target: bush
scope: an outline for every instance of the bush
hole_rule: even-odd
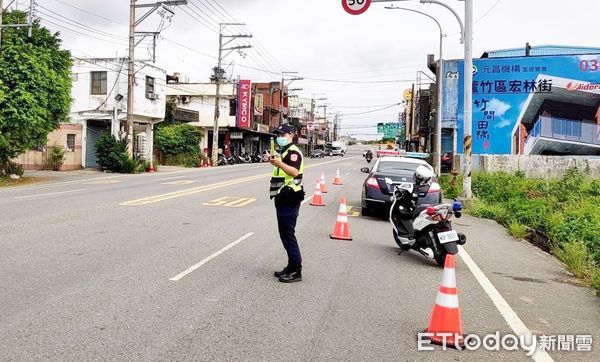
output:
[[[196,167],[198,167],[199,161],[199,156],[182,154],[180,155],[172,156],[164,159],[163,163],[164,165],[173,166]]]
[[[525,237],[527,236],[528,230],[526,226],[517,221],[511,221],[508,225],[508,230],[510,235],[516,238],[521,240],[526,238]]]
[[[4,167],[0,167],[0,171],[1,169],[5,175],[11,175],[13,174],[21,177],[24,173],[24,169],[22,165],[16,163],[11,161],[10,161],[3,166]]]
[[[52,169],[57,172],[63,164],[64,163],[65,149],[61,146],[55,145],[52,147],[52,151],[50,155],[50,161],[52,165]]]
[[[598,296],[600,296],[600,268],[597,268],[594,272],[592,278],[592,288],[593,286],[596,290]]]
[[[159,125],[155,133],[155,145],[162,157],[163,161],[170,160],[171,164],[176,160],[181,160],[188,161],[193,158],[195,163],[194,166],[197,166],[200,153],[200,149],[201,133],[196,127],[182,123]]]
[[[98,159],[98,163],[101,169],[113,172],[122,172],[123,163],[125,159],[128,159],[126,140],[117,140],[112,134],[104,132],[100,137],[96,144],[96,155]]]
[[[493,219],[504,225],[508,223],[509,218],[505,208],[501,205],[497,204],[490,204],[485,201],[481,200],[477,200],[470,205],[467,211],[474,216],[482,218]]]
[[[570,243],[565,243],[560,246],[556,246],[553,250],[554,255],[556,255],[558,259],[564,263],[567,270],[577,277],[589,281],[595,273],[594,268],[594,263],[590,255],[586,246],[583,242],[568,242]]]
[[[458,175],[456,179],[455,185],[456,186],[452,187],[452,182],[453,176],[451,175],[446,174],[439,176],[438,180],[443,191],[443,195],[445,198],[454,199],[462,195],[462,187],[463,179],[462,175]]]

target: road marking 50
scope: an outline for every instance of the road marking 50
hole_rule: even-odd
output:
[[[357,209],[360,207],[352,206],[347,206],[347,215],[350,217],[358,217],[360,216],[360,212],[358,211],[353,211],[353,209]]]
[[[222,197],[217,199],[216,199],[206,203],[203,203],[203,205],[208,206],[214,206],[235,207],[243,207],[248,205],[256,201],[256,198],[232,197]]]

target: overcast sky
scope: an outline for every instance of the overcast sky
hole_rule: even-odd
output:
[[[280,71],[294,71],[306,79],[294,83],[293,87],[304,88],[298,94],[308,97],[327,97],[328,112],[342,112],[345,131],[364,138],[375,133],[375,123],[395,121],[401,106],[382,108],[401,102],[403,90],[415,83],[417,71],[421,70],[433,77],[426,67],[426,55],[439,52],[439,32],[433,21],[421,15],[405,11],[384,9],[391,4],[373,4],[365,14],[354,16],[345,13],[339,0],[188,0],[187,6],[173,8],[175,15],[161,25],[161,15],[155,14],[139,26],[138,31],[154,31],[164,27],[157,51],[157,64],[169,73],[179,72],[188,76],[191,81],[208,82],[212,66],[216,65],[218,42],[217,23],[234,20],[246,23],[245,27],[227,27],[228,34],[251,33],[253,40],[240,39],[231,44],[239,45],[250,44],[253,48],[245,50],[246,58],[232,52],[226,59],[228,74],[258,81],[275,81],[281,78]],[[474,54],[477,58],[486,50],[521,47],[528,41],[533,45],[551,44],[591,46],[600,47],[597,29],[600,0],[475,0]],[[109,57],[126,55],[129,9],[129,0],[38,0],[37,15],[49,29],[61,32],[65,48],[72,50],[74,56]],[[459,25],[448,10],[436,5],[423,5],[414,0],[394,4],[426,12],[439,20],[446,34],[444,50],[446,59],[462,58],[463,49],[459,41]],[[458,0],[443,0],[463,16],[463,2]],[[147,56],[146,48],[139,46],[136,56]],[[19,8],[24,9],[30,1],[20,0]],[[140,0],[138,4],[152,1]],[[240,65],[259,69],[244,68]]]

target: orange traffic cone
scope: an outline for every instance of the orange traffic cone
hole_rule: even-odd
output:
[[[331,239],[346,240],[352,240],[349,229],[348,219],[347,214],[346,201],[345,197],[340,197],[340,205],[338,214],[335,226],[333,232],[330,236]]]
[[[153,168],[153,163],[151,160],[150,165],[148,169],[148,173],[154,173],[155,171],[154,166]]]
[[[455,256],[451,254],[447,254],[445,261],[442,283],[439,288],[432,314],[426,333],[430,333],[434,335],[428,337],[433,344],[442,345],[445,336],[446,346],[455,347],[462,347],[464,343],[463,330],[461,322],[455,272]]]
[[[315,189],[310,205],[315,206],[325,206],[322,195],[321,191],[320,182],[318,179],[316,185]]]
[[[320,180],[320,183],[321,193],[327,193],[326,185],[325,181],[325,177],[324,172],[322,172]]]
[[[337,169],[336,175],[332,183],[334,185],[343,185],[340,174],[339,169]]]

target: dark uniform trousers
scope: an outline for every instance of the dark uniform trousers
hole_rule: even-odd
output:
[[[299,201],[283,202],[278,195],[275,199],[275,204],[278,224],[278,228],[281,240],[288,256],[288,268],[292,271],[299,271],[302,267],[302,259],[295,233],[295,229],[301,203]]]

